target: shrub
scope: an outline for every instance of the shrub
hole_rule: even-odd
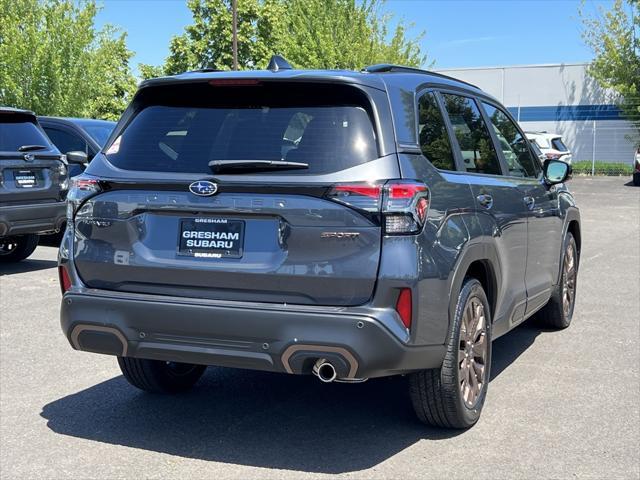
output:
[[[596,161],[594,171],[595,175],[607,175],[611,176],[622,175],[631,175],[633,172],[633,168],[631,164],[611,162]],[[576,174],[584,174],[591,175],[592,171],[592,161],[576,161],[572,163],[573,173]]]

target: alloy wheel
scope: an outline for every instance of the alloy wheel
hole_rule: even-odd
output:
[[[576,262],[575,248],[573,243],[569,243],[565,252],[563,263],[562,292],[562,301],[563,311],[565,318],[569,318],[572,312],[575,298],[576,278],[577,273]]]
[[[467,302],[462,319],[460,337],[458,357],[459,371],[458,379],[461,396],[466,406],[472,408],[477,402],[484,388],[488,347],[487,342],[487,325],[484,304],[476,297],[471,297]]]

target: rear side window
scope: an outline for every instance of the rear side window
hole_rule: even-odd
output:
[[[509,176],[529,177],[536,178],[540,170],[538,166],[538,161],[534,158],[525,138],[521,134],[516,125],[509,118],[505,113],[492,105],[483,102],[484,107],[490,119],[496,135],[509,171]]]
[[[21,146],[32,145],[40,145],[49,147],[50,143],[45,136],[37,127],[34,123],[26,121],[9,121],[0,115],[0,151],[11,152],[16,152]]]
[[[307,163],[310,168],[302,170],[278,170],[278,174],[320,174],[338,171],[365,163],[378,157],[375,131],[364,96],[354,89],[337,86],[300,84],[294,85],[258,84],[254,86],[226,87],[198,84],[155,88],[159,91],[142,96],[143,105],[140,111],[106,150],[107,159],[117,167],[132,170],[175,172],[212,173],[207,164],[213,160],[279,160]]]
[[[434,93],[428,92],[421,96],[419,100],[419,141],[421,149],[425,157],[437,168],[445,170],[455,170],[455,165],[453,153],[445,123]]]
[[[557,137],[559,138],[555,138],[551,141],[553,148],[559,151],[563,152],[567,152],[569,150],[568,149],[563,142],[561,138]]]
[[[465,170],[469,172],[486,174],[501,175],[501,170],[499,160],[490,134],[477,105],[473,99],[453,94],[443,94],[446,108],[458,143],[462,154]]]

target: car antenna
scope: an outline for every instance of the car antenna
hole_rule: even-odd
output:
[[[281,70],[290,70],[294,68],[280,55],[273,55],[271,58],[267,67],[267,70],[274,72]]]

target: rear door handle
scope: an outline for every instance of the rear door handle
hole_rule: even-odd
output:
[[[491,195],[487,194],[481,194],[477,196],[477,200],[480,206],[486,209],[490,209],[492,207],[493,203],[493,198]]]
[[[523,200],[528,209],[532,211],[535,206],[535,200],[533,197],[529,196],[525,196],[524,198],[523,196]]]

